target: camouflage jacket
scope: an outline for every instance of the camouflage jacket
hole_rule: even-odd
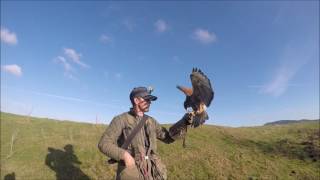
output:
[[[151,117],[146,115],[147,119],[145,125],[136,135],[133,139],[127,150],[132,156],[135,160],[136,164],[139,174],[139,179],[166,179],[167,175],[165,166],[161,163],[160,159],[157,153],[157,144],[156,140],[158,139],[166,143],[170,143],[174,141],[174,139],[170,137],[169,132],[165,128],[160,126],[155,119]],[[121,160],[125,150],[120,148],[135,126],[139,123],[140,119],[139,117],[135,117],[130,111],[114,117],[110,124],[107,128],[103,134],[101,138],[98,146],[101,152],[109,157],[118,161]],[[123,163],[118,163],[117,178],[115,179],[121,179],[121,174],[125,167]]]

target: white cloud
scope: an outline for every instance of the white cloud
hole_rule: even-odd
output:
[[[105,71],[104,70],[103,74],[105,78],[112,81],[113,80],[119,80],[123,78],[123,74],[119,72],[112,73]]]
[[[81,61],[80,60],[80,59],[82,55],[83,54],[77,53],[74,49],[68,48],[64,48],[64,52],[66,56],[70,58],[73,62],[85,68],[88,68],[89,66],[83,62]]]
[[[285,93],[290,86],[293,87],[298,86],[294,84],[290,84],[293,78],[298,72],[301,69],[302,65],[298,65],[296,64],[293,66],[283,65],[277,69],[275,74],[272,78],[272,80],[267,83],[260,88],[260,93],[268,94],[276,97],[280,96]]]
[[[104,34],[102,34],[99,39],[102,43],[107,43],[111,42],[111,40],[110,36],[108,36]]]
[[[103,74],[104,77],[108,80],[112,82],[112,81],[117,80],[117,81],[122,79],[123,77],[123,73],[119,72],[112,72],[104,71]]]
[[[14,45],[17,44],[18,41],[17,38],[16,34],[14,32],[10,32],[9,30],[5,28],[1,28],[1,41],[10,45]]]
[[[34,94],[42,96],[45,96],[57,99],[68,101],[70,101],[82,103],[88,103],[96,105],[104,106],[117,109],[122,108],[124,107],[122,107],[117,104],[113,103],[114,104],[107,104],[94,101],[86,99],[82,99],[82,98],[66,96],[55,94],[48,93],[44,92],[31,90],[23,89],[18,89],[11,87],[6,86],[7,90],[7,91],[12,90],[20,92],[22,92],[28,95],[29,94]],[[27,105],[23,103],[19,103],[20,106],[25,106]],[[116,102],[116,100],[112,100],[112,99],[108,102]],[[27,112],[30,112],[30,109],[32,109],[32,105],[31,108],[29,108],[28,107],[29,111]]]
[[[122,73],[116,73],[115,72],[114,77],[119,80],[120,78],[121,80],[123,76]]]
[[[15,64],[11,64],[13,65],[6,65],[2,66],[3,71],[7,72],[19,77],[22,75],[22,71],[21,67]]]
[[[64,51],[65,55],[66,55],[74,61],[80,61],[80,57],[83,55],[77,53],[74,49],[66,48],[64,48]]]
[[[62,64],[64,68],[65,71],[68,72],[73,71],[73,68],[72,67],[67,61],[64,57],[60,56],[58,56],[55,60],[56,62]]]
[[[74,49],[68,48],[64,48],[64,56],[56,56],[58,57],[54,58],[54,62],[62,65],[64,69],[64,75],[68,78],[75,80],[79,80],[78,79],[76,76],[76,70],[77,68],[72,64],[74,63],[80,66],[85,68],[89,68],[89,66],[80,60],[82,56],[81,54],[76,52]]]
[[[164,32],[168,29],[168,25],[167,24],[164,20],[160,19],[156,21],[155,24],[154,23],[157,32]]]
[[[265,85],[261,90],[260,92],[273,95],[274,96],[279,96],[281,95],[287,90],[288,86],[289,80],[295,75],[296,71],[293,71],[285,67],[283,67],[279,69],[277,73],[270,82]]]
[[[175,56],[174,55],[172,59],[174,63],[176,63],[181,64],[182,62],[183,61],[179,58],[181,57]]]
[[[214,32],[209,32],[208,30],[197,28],[199,29],[197,29],[193,32],[193,36],[192,37],[196,40],[200,41],[202,43],[207,44],[211,43],[216,42],[217,38]]]
[[[260,94],[261,93],[272,95],[276,97],[280,96],[285,93],[290,86],[297,86],[297,84],[296,83],[292,83],[293,78],[310,59],[317,51],[315,47],[314,47],[310,44],[296,44],[298,45],[289,44],[285,49],[283,54],[280,59],[281,63],[279,67],[277,67],[275,72],[270,81],[261,86],[260,90]]]
[[[64,75],[68,78],[75,80],[78,79],[74,76],[75,70],[69,62],[68,64],[68,62],[64,57],[60,56],[59,56],[55,58],[54,61],[55,62],[62,65],[64,69]]]
[[[129,31],[133,31],[136,26],[136,24],[132,21],[134,20],[132,20],[128,18],[123,21],[123,24]]]

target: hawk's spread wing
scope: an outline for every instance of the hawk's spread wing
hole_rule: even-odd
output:
[[[192,88],[188,88],[180,86],[177,86],[178,89],[182,91],[186,95],[186,99],[184,103],[184,108],[188,110],[189,107],[191,107],[193,111],[192,112],[188,112],[188,116],[191,115],[187,122],[190,123],[191,127],[195,128],[201,125],[207,120],[209,119],[209,117],[206,111],[206,107],[209,107],[214,97],[214,91],[212,87],[209,79],[200,69],[194,68],[193,68],[192,72],[190,75],[191,82],[192,84]],[[188,124],[182,119],[184,121],[182,121],[185,126],[185,132],[184,136],[183,145],[185,148],[185,138],[187,130]]]
[[[193,102],[191,103],[196,103],[196,105],[198,108],[200,104],[203,103],[208,107],[209,107],[214,97],[214,92],[209,79],[207,77],[200,69],[194,68],[196,69],[193,69],[191,74],[190,76],[192,84],[193,90],[193,91],[191,99],[193,99]]]

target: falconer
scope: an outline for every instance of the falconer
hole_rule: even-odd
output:
[[[137,87],[132,90],[130,94],[130,99],[132,106],[129,111],[116,116],[113,119],[103,134],[99,142],[98,147],[102,153],[109,157],[114,161],[118,162],[118,166],[115,179],[120,180],[128,179],[133,180],[163,180],[167,179],[167,171],[165,166],[161,161],[157,152],[157,139],[158,139],[168,144],[173,142],[180,137],[181,134],[185,133],[186,126],[188,126],[192,120],[192,114],[186,113],[178,123],[168,130],[160,125],[154,118],[145,114],[149,109],[152,101],[156,101],[157,97],[151,94],[152,89],[144,87]],[[136,135],[132,138],[131,142],[125,141],[131,138],[133,131],[136,131]],[[136,130],[139,125],[139,122],[143,122],[140,129]],[[122,148],[124,144],[128,144],[126,148]]]

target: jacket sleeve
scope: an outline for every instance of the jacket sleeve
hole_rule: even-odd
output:
[[[154,121],[155,123],[156,129],[156,133],[157,139],[161,140],[163,142],[168,144],[174,142],[174,139],[171,138],[168,131],[165,127],[163,127],[158,123],[156,122],[158,121]]]
[[[113,159],[118,161],[121,160],[125,151],[125,150],[119,147],[117,143],[117,141],[121,135],[122,133],[123,126],[123,122],[117,117],[115,117],[107,128],[103,134],[99,142],[98,147],[100,151],[109,157]]]

